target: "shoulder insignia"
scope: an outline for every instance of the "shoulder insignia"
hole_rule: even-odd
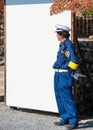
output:
[[[70,56],[70,52],[68,51],[66,51],[65,54],[66,57],[69,57]]]

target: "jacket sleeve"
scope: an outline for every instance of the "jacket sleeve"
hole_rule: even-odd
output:
[[[70,55],[70,59],[68,65],[68,66],[70,69],[71,70],[74,72],[74,70],[75,72],[78,67],[78,64],[76,56],[75,51],[74,45],[73,44],[69,46]]]

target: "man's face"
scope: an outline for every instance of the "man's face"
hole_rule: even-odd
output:
[[[64,37],[58,34],[57,33],[57,37],[58,41],[62,41],[64,38]]]

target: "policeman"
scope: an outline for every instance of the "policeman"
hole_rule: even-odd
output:
[[[69,124],[65,126],[71,127],[69,128],[72,129],[78,126],[78,120],[76,106],[74,98],[72,93],[73,79],[72,74],[74,75],[75,72],[78,66],[77,60],[76,58],[74,45],[69,39],[69,35],[70,37],[69,31],[71,31],[72,30],[68,27],[61,25],[57,24],[56,27],[57,38],[59,42],[60,40],[59,49],[57,53],[57,59],[54,64],[53,67],[55,71],[54,80],[54,87],[56,100],[60,117],[61,117],[61,120],[57,122],[54,122],[54,124],[59,126],[67,124]]]

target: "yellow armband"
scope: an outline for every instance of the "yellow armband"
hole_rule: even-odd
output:
[[[68,65],[68,67],[72,68],[72,69],[76,70],[78,66],[79,65],[73,62],[71,60]]]

